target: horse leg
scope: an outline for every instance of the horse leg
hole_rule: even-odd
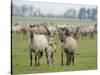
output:
[[[70,63],[70,56],[69,52],[66,52],[66,56],[67,60],[66,61],[66,65],[69,65]]]
[[[32,66],[32,50],[30,50],[30,66]]]
[[[94,32],[91,32],[90,37],[90,39],[94,38]]]
[[[48,63],[48,59],[47,48],[45,48],[45,53],[47,61],[47,65]]]
[[[40,64],[40,59],[43,55],[43,52],[39,52],[38,59],[38,67]]]
[[[40,52],[38,53],[38,57],[37,66],[41,65],[40,64],[40,59],[41,55],[40,57]]]
[[[61,52],[61,66],[65,65],[63,63],[63,52]]]
[[[35,66],[37,66],[38,54],[39,53],[35,52]]]
[[[79,39],[79,33],[77,33],[77,39]]]
[[[52,53],[51,55],[52,65],[55,59],[54,54],[54,53]]]
[[[72,65],[74,65],[74,52],[72,52]]]
[[[69,66],[71,63],[71,54],[73,53],[69,53]]]
[[[41,50],[40,55],[40,59],[43,55],[43,52]]]
[[[48,61],[48,66],[52,65],[51,64],[51,53],[48,53],[48,58],[47,63]]]
[[[48,67],[50,66],[51,62],[51,56],[48,52],[48,56],[46,57],[48,57],[47,61]]]

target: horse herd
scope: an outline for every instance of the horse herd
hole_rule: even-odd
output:
[[[53,63],[55,59],[55,54],[57,50],[56,46],[57,42],[56,41],[58,36],[61,43],[61,63],[62,67],[64,65],[63,60],[63,56],[65,52],[66,56],[66,65],[70,65],[70,64],[74,65],[74,61],[75,59],[74,54],[75,56],[75,51],[77,48],[77,44],[76,40],[80,38],[83,39],[87,38],[85,37],[90,37],[90,39],[93,39],[95,36],[97,32],[97,24],[93,25],[82,26],[80,25],[68,25],[70,24],[63,25],[59,24],[55,25],[51,23],[47,23],[35,24],[29,24],[23,25],[16,23],[16,24],[12,26],[12,33],[16,33],[21,34],[28,35],[28,39],[29,43],[28,44],[30,59],[30,66],[32,66],[32,60],[33,58],[32,53],[36,54],[35,55],[34,58],[35,62],[35,66],[39,66],[40,64],[40,60],[43,55],[44,51],[45,53],[45,54],[47,61],[48,66],[51,66]]]

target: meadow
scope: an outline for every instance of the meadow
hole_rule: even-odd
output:
[[[54,64],[50,67],[49,68],[46,62],[45,52],[44,54],[40,61],[40,63],[41,63],[39,67],[35,67],[34,64],[34,58],[33,60],[33,64],[32,68],[29,64],[30,60],[29,62],[29,56],[28,43],[28,39],[26,35],[13,33],[12,36],[12,56],[11,54],[12,60],[12,73],[15,74],[20,74],[37,73],[54,72],[61,72],[66,71],[64,72],[71,71],[88,70],[92,70],[97,69],[97,39],[96,35],[94,39],[91,39],[88,37],[82,40],[81,38],[77,40],[78,47],[75,53],[75,63],[74,65],[66,66],[67,65],[61,66],[60,46],[61,44],[58,37],[57,38],[57,51],[55,55],[55,60]],[[53,22],[55,24],[73,24],[74,26],[74,24],[78,25],[76,24],[83,25],[93,25],[97,22],[94,21],[86,20],[81,21],[77,19],[67,19],[59,18],[61,19],[53,18],[55,19],[51,18],[41,18],[25,17],[12,17],[12,25],[13,25],[17,22],[21,24],[30,23],[34,23],[49,22]],[[65,55],[64,58],[64,65],[66,61]],[[34,57],[34,54],[33,55]]]

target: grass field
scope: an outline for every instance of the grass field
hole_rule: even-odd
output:
[[[84,20],[74,19],[60,18],[49,18],[45,17],[47,18],[35,17],[19,17],[21,16],[17,17],[13,16],[12,19],[12,24],[13,26],[16,22],[20,24],[21,24],[25,23],[23,24],[37,24],[45,22],[47,22],[51,23],[51,22],[55,24],[64,24],[77,25],[92,25],[96,24],[96,21],[90,20],[86,20],[88,19]]]
[[[54,65],[53,65],[50,67],[47,66],[46,62],[45,53],[44,55],[41,59],[41,61],[40,59],[41,65],[39,67],[35,67],[34,65],[31,67],[29,65],[29,57],[28,42],[27,37],[24,35],[12,34],[12,70],[13,74],[20,74],[35,73],[53,72],[71,71],[87,70],[92,70],[97,68],[97,50],[96,48],[97,40],[96,36],[94,39],[90,39],[88,38],[81,40],[83,39],[79,39],[77,40],[78,46],[78,47],[75,54],[75,65],[65,66],[67,65],[61,66],[60,47],[60,42],[57,38],[57,52],[55,56],[56,59],[55,60]],[[62,21],[63,24],[69,22],[71,24],[77,24],[75,23],[83,25],[86,24],[95,24],[95,22],[91,21],[92,22],[82,21],[81,22],[78,20],[75,21],[71,20],[73,21],[66,20],[66,22],[64,18],[64,22],[62,19],[63,23]],[[16,20],[14,16],[13,22],[24,23],[26,22],[25,20],[21,18],[21,20],[20,20],[17,18]],[[28,24],[31,21],[31,23],[34,22],[35,24],[35,21],[32,19],[33,20],[27,21]],[[37,21],[39,23],[43,21],[44,20],[40,20],[36,19],[36,23]],[[51,21],[55,21],[55,19],[53,20],[48,19],[47,21],[49,22]],[[58,23],[62,20],[56,20],[56,23]],[[64,58],[64,64],[66,61],[65,56]],[[33,64],[34,64],[34,60],[33,59]],[[33,55],[34,57],[34,54]]]

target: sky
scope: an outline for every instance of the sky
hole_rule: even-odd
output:
[[[41,2],[31,1],[17,0],[13,0],[13,3],[19,6],[23,5],[24,4],[33,6],[35,8],[39,8],[42,13],[46,14],[50,13],[56,15],[60,15],[64,13],[65,11],[66,10],[72,8],[76,9],[78,11],[81,7],[88,8],[96,8],[96,6],[92,5],[81,5],[77,4],[79,5],[75,4],[71,4],[61,3],[52,3],[48,2],[50,3],[45,2]]]

